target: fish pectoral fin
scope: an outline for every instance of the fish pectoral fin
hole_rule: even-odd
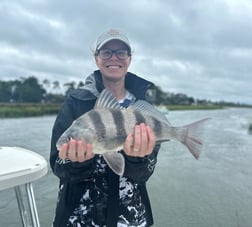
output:
[[[106,152],[108,153],[104,153],[103,156],[104,159],[108,165],[113,171],[115,173],[120,176],[122,176],[124,172],[125,164],[124,156],[120,153],[116,152]]]

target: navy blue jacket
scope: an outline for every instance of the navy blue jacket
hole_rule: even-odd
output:
[[[95,169],[95,158],[82,163],[72,162],[63,165],[58,161],[58,152],[56,148],[56,142],[63,132],[71,125],[74,120],[94,107],[97,97],[88,90],[84,89],[77,89],[70,93],[66,99],[56,119],[53,129],[51,143],[50,164],[53,172],[60,180],[60,186],[64,181],[64,189],[60,191],[61,194],[58,201],[54,223],[54,227],[62,227],[66,226],[67,221],[73,210],[78,204],[80,199],[83,194],[82,185],[85,185],[93,177],[93,173]],[[149,200],[146,188],[146,182],[152,174],[157,160],[157,156],[160,146],[156,145],[151,155],[145,158],[130,157],[124,154],[125,158],[125,169],[124,176],[139,184],[141,188],[141,195],[144,199],[146,209],[148,226],[152,226],[153,222],[152,214]],[[130,92],[138,99],[149,100],[151,88],[154,87],[152,83],[128,72],[125,79],[125,87]],[[112,227],[112,224],[116,226],[113,220],[116,220],[116,215],[115,208],[118,202],[118,181],[119,177],[111,171],[109,171],[109,196],[107,220],[107,226]],[[100,92],[104,89],[100,72],[98,69],[93,74],[97,91]],[[109,206],[113,206],[112,208],[113,212],[111,212]]]

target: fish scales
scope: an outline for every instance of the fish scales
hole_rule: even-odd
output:
[[[102,138],[105,138],[107,133],[106,134],[106,130],[105,125],[103,121],[100,113],[96,110],[93,110],[87,113],[87,114],[92,123],[92,125],[98,138],[98,140]]]
[[[164,125],[161,124],[155,117],[149,116],[143,114],[138,111],[132,110],[102,109],[96,109],[98,110],[93,110],[88,113],[88,115],[91,121],[96,135],[99,141],[106,140],[109,142],[104,142],[104,149],[108,148],[112,149],[114,144],[114,148],[117,148],[119,144],[124,142],[128,134],[133,132],[135,125],[139,125],[140,123],[144,123],[148,125],[153,129],[158,141],[164,136],[162,134]]]
[[[155,117],[151,116],[149,116],[138,111],[134,110],[132,113],[135,117],[135,121],[134,125],[140,125],[138,124],[143,123],[150,126],[153,130],[157,138],[158,139],[162,134],[162,127],[163,127],[161,123]]]
[[[80,128],[85,128],[92,129],[92,133],[94,133],[97,138],[98,143],[103,141],[104,151],[98,150],[100,151],[94,150],[94,153],[101,153],[106,152],[106,148],[110,150],[114,147],[115,149],[118,148],[118,144],[123,143],[129,133],[133,133],[134,127],[140,123],[144,123],[150,126],[153,130],[156,136],[157,142],[167,140],[167,134],[173,137],[172,134],[172,130],[170,130],[164,134],[164,128],[167,128],[167,125],[163,124],[157,119],[155,117],[146,115],[134,110],[128,109],[123,110],[111,109],[98,109],[96,110],[92,110],[87,113],[82,117],[75,122],[81,132]],[[74,131],[72,127],[70,134],[72,134],[71,138],[87,140],[86,142],[91,142],[88,135],[80,135],[80,131],[79,134],[76,126]],[[176,135],[178,134],[174,132]],[[107,139],[107,143],[105,142]]]
[[[95,109],[97,110],[93,110],[87,113],[89,117],[92,122],[92,128],[94,129],[93,132],[97,138],[98,142],[103,142],[104,144],[104,140],[109,140],[117,135],[118,127],[119,126],[115,124],[115,118],[116,114],[117,116],[121,121],[120,122],[122,125],[122,119],[118,113],[118,112],[113,111],[113,109]]]
[[[115,116],[115,122],[114,122],[118,127],[118,134],[121,134],[120,130],[122,130],[126,133],[125,137],[126,137],[128,133],[133,133],[133,132],[135,125],[140,125],[138,124],[143,123],[149,125],[153,130],[157,138],[158,139],[162,139],[162,138],[167,135],[163,135],[163,128],[168,126],[164,124],[163,124],[157,119],[155,117],[146,115],[147,114],[142,114],[141,112],[129,109],[124,109],[126,110],[113,110]],[[120,115],[120,117],[116,116]],[[122,124],[123,121],[123,126]]]
[[[163,133],[163,129],[164,127],[160,121],[154,117],[151,117],[153,123],[152,126],[153,124],[152,128],[154,132],[157,139],[162,137]]]
[[[120,110],[112,109],[99,109],[103,122],[105,122],[105,126],[107,134],[106,135],[105,141],[103,141],[104,145],[104,148],[102,152],[106,152],[106,150],[109,150],[122,149],[122,145],[125,140],[127,133],[125,127],[125,120],[123,115],[121,111]]]
[[[113,109],[99,109],[98,112],[100,113],[102,121],[107,123],[105,125],[106,131],[110,134],[106,136],[109,137],[117,137],[124,138],[123,142],[124,141],[129,133],[133,133],[134,128],[137,123],[137,117],[135,111],[121,109],[123,110]],[[140,116],[143,121],[140,122],[145,122],[144,116]]]
[[[132,133],[133,133],[133,131],[137,121],[136,118],[136,117],[133,110],[131,109],[125,109],[121,110],[121,111],[124,117],[126,123],[125,124],[125,129],[127,133],[127,134]]]
[[[142,113],[138,111],[133,111],[133,114],[134,112],[136,122],[134,122],[138,125],[141,123],[146,123],[146,119]]]
[[[126,137],[127,133],[125,127],[125,119],[123,114],[122,111],[113,109],[110,109],[110,111],[113,117],[113,121],[115,126],[116,126],[116,134],[117,136],[121,135]]]

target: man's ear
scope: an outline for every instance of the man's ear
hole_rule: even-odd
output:
[[[129,63],[130,65],[132,57],[132,56],[130,56]]]
[[[95,58],[95,62],[98,68],[98,58],[96,54],[94,57]]]

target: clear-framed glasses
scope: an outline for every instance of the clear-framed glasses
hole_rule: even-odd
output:
[[[129,54],[128,50],[124,49],[110,50],[112,49],[102,49],[98,51],[97,55],[99,55],[103,60],[107,60],[111,58],[114,53],[116,55],[118,59],[123,60],[127,59],[127,57],[131,55]]]

